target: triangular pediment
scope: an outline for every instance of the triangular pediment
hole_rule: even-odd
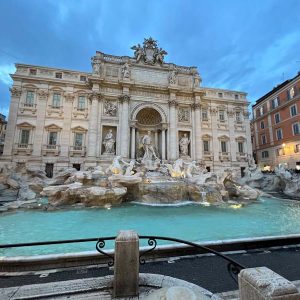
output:
[[[63,129],[62,128],[55,124],[51,124],[44,127],[46,128],[44,129],[49,130],[55,130],[59,131]]]
[[[17,127],[22,127],[23,128],[27,127],[28,128],[32,128],[36,126],[34,125],[33,125],[27,122],[23,122],[19,124],[17,124]]]
[[[88,130],[86,128],[79,126],[75,126],[77,127],[73,127],[72,130],[72,131],[81,132],[85,132]]]

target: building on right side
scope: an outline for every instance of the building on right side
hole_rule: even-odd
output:
[[[285,81],[257,100],[252,107],[252,114],[251,133],[253,146],[254,156],[258,165],[265,171],[272,170],[277,166],[283,164],[289,169],[295,169],[300,170],[300,71],[298,75],[291,79]]]

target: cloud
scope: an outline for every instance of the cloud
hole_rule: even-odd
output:
[[[13,82],[10,76],[11,73],[12,75],[15,71],[15,66],[12,64],[6,64],[8,65],[2,64],[4,65],[0,65],[0,82],[1,82],[5,85],[11,85]]]

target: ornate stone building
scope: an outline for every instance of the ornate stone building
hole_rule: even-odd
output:
[[[157,156],[163,161],[173,161],[181,157],[186,160],[194,160],[205,163],[210,170],[218,170],[224,167],[229,167],[239,170],[247,165],[247,158],[252,153],[248,107],[246,93],[219,89],[200,87],[201,79],[196,67],[185,67],[163,62],[166,53],[153,38],[144,39],[143,45],[133,46],[134,57],[108,55],[97,51],[92,60],[92,73],[20,64],[16,64],[17,71],[12,76],[14,82],[11,91],[11,103],[3,159],[45,168],[50,176],[53,171],[67,167],[85,168],[110,161],[115,154],[127,158],[141,159],[144,155],[143,138],[148,134]]]

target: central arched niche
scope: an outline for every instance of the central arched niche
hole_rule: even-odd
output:
[[[135,118],[136,124],[136,141],[135,145],[136,147],[135,154],[136,158],[142,158],[144,153],[142,142],[142,137],[150,131],[151,133],[152,142],[158,157],[161,157],[162,150],[161,141],[161,128],[163,121],[162,117],[159,111],[152,107],[144,107],[137,113]]]
[[[163,121],[159,112],[153,108],[147,107],[149,108],[144,108],[138,112],[137,116],[136,117],[137,122],[142,125],[158,125]]]

